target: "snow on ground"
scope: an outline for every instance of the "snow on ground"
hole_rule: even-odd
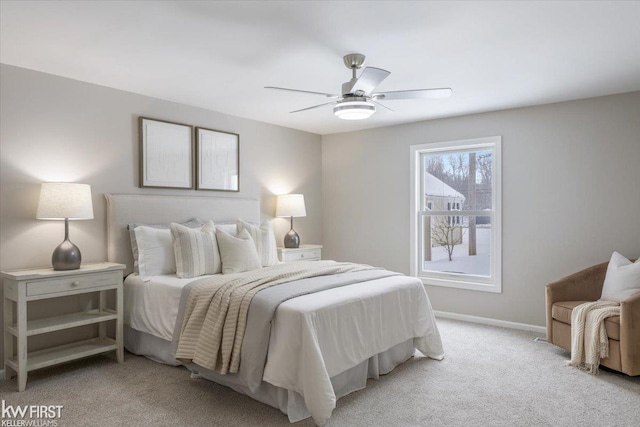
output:
[[[476,247],[477,255],[473,256],[468,256],[468,229],[464,228],[463,243],[455,246],[452,256],[452,261],[449,261],[447,249],[443,247],[432,247],[432,261],[424,261],[424,270],[429,271],[451,272],[486,276],[490,276],[490,240],[491,228],[476,228]]]

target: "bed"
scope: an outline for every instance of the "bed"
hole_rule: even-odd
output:
[[[145,356],[158,362],[174,365],[184,364],[191,372],[192,377],[211,380],[279,409],[293,422],[311,417],[318,426],[329,420],[338,398],[365,387],[367,379],[387,373],[419,352],[430,359],[443,359],[442,344],[428,298],[421,281],[400,274],[374,269],[307,278],[284,283],[258,292],[249,305],[246,331],[242,339],[239,372],[223,374],[189,361],[183,363],[175,358],[180,341],[186,300],[192,288],[208,278],[181,279],[169,274],[143,279],[133,272],[133,258],[127,225],[133,223],[161,223],[178,222],[197,217],[220,223],[233,223],[238,217],[257,224],[260,220],[259,201],[240,198],[107,194],[108,260],[127,265],[124,288],[125,304],[125,347],[132,353]],[[275,300],[272,317],[266,317],[259,303]],[[264,274],[276,274],[292,266],[280,265],[262,269]],[[315,291],[297,296],[296,292],[307,287]],[[278,295],[287,292],[295,296],[277,300]],[[315,261],[321,264],[330,266],[331,261]]]

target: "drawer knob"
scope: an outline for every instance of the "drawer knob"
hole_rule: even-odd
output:
[[[304,258],[305,255],[303,254],[301,254],[301,258]]]
[[[77,281],[75,281],[71,283],[71,287],[75,287],[74,288],[79,286],[80,284],[80,282],[76,280]]]

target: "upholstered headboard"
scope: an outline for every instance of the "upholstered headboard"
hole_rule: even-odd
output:
[[[251,222],[260,222],[260,208],[258,200],[239,198],[207,197],[195,196],[175,196],[124,194],[105,194],[107,201],[107,225],[108,261],[126,264],[125,276],[133,271],[133,257],[127,225],[133,223],[145,223],[154,224],[186,221],[195,217],[216,222],[235,222],[238,217]]]

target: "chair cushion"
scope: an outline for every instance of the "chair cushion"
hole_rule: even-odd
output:
[[[552,309],[552,318],[566,324],[571,324],[571,315],[572,311],[575,307],[589,301],[563,301],[553,304]],[[620,316],[614,316],[605,319],[605,327],[609,339],[620,340]]]

